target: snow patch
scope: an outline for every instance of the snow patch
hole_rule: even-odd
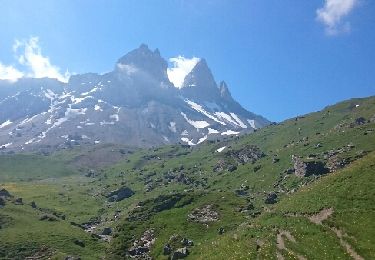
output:
[[[206,134],[205,136],[199,139],[197,143],[198,144],[202,143],[203,142],[207,139],[208,136]]]
[[[8,119],[8,120],[4,122],[1,124],[0,125],[0,129],[5,127],[8,126],[13,123],[13,122]]]
[[[227,130],[227,131],[221,133],[221,135],[238,135],[239,133],[240,132],[236,132],[231,130]]]
[[[243,123],[237,115],[233,113],[230,113],[230,114],[238,124],[241,128],[247,128],[247,125]]]
[[[6,144],[0,145],[0,149],[4,149],[12,145],[12,143],[8,143]]]
[[[227,146],[224,146],[216,150],[217,152],[221,153],[226,147]]]
[[[194,139],[190,140],[188,138],[184,137],[180,139],[182,140],[182,141],[187,143],[189,145],[194,146],[195,144],[191,141]]]
[[[174,133],[176,133],[177,132],[176,127],[176,123],[174,122],[170,122],[170,123],[168,127],[170,130],[171,131]]]
[[[208,134],[216,134],[220,133],[218,130],[210,128],[208,128]]]
[[[257,129],[255,124],[255,120],[253,120],[247,119],[247,120],[249,124],[253,129]]]
[[[201,113],[211,119],[223,125],[227,125],[226,124],[215,117],[208,112],[204,110],[202,106],[188,99],[185,99],[185,102],[189,104],[193,109]]]
[[[202,129],[208,127],[210,124],[205,121],[196,121],[188,119],[188,118],[185,113],[181,112],[181,114],[185,119],[188,123],[197,129]]]

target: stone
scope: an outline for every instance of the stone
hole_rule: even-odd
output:
[[[163,255],[170,255],[172,251],[172,249],[170,245],[168,244],[166,244],[163,248]]]
[[[194,242],[193,241],[186,238],[184,238],[181,240],[181,244],[184,246],[193,246],[194,244]]]
[[[299,177],[307,177],[313,175],[318,176],[326,174],[330,171],[329,170],[328,167],[327,169],[324,163],[320,161],[309,161],[305,162],[302,158],[294,155],[292,155],[292,159],[294,170],[295,175]]]
[[[220,235],[224,234],[225,230],[223,227],[220,227],[218,230],[218,234]]]
[[[176,250],[173,254],[171,258],[173,260],[182,259],[188,256],[189,252],[187,248],[188,247],[182,247],[184,248],[180,248]]]
[[[5,205],[5,198],[4,200],[1,196],[0,199],[0,207],[6,206]]]
[[[109,202],[116,202],[121,201],[134,195],[135,193],[130,188],[123,186],[125,187],[122,187],[117,190],[111,192],[105,197],[107,197]]]
[[[58,221],[58,219],[53,215],[46,214],[42,215],[39,219],[41,221],[50,221],[50,222],[54,221]]]
[[[105,227],[102,232],[101,235],[111,235],[112,233],[112,229],[109,227]]]
[[[83,240],[75,239],[74,241],[74,245],[75,244],[81,247],[85,247],[85,244]]]
[[[37,206],[35,202],[33,200],[31,203],[31,207],[35,209],[36,207],[37,209]]]
[[[229,165],[227,169],[229,172],[233,172],[233,171],[237,170],[237,166],[233,165]]]
[[[268,204],[275,204],[277,201],[277,194],[273,192],[272,192],[268,194],[265,200],[265,203]]]
[[[7,190],[3,188],[4,189],[0,189],[0,197],[2,197],[6,199],[6,198],[10,198],[13,197]]]
[[[14,203],[16,205],[23,205],[23,199],[21,198],[17,198]]]

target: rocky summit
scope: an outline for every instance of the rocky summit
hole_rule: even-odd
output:
[[[101,75],[93,73],[74,75],[65,83],[50,78],[23,78],[15,82],[0,80],[0,148],[7,151],[29,151],[41,149],[61,149],[83,144],[92,145],[103,143],[117,143],[139,147],[148,147],[165,144],[179,143],[189,145],[199,144],[206,140],[252,132],[256,129],[268,125],[269,121],[248,111],[233,99],[225,82],[217,84],[205,59],[200,59],[192,70],[186,76],[181,88],[176,88],[169,79],[167,74],[168,64],[161,56],[158,49],[152,51],[143,43],[140,47],[123,56],[116,62],[113,71]]]

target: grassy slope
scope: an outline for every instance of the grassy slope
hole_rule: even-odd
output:
[[[374,123],[361,126],[337,128],[338,124],[348,124],[361,116],[368,119],[375,114],[375,98],[349,100],[296,120],[288,120],[278,125],[268,127],[250,135],[202,145],[193,149],[176,145],[140,151],[127,155],[126,159],[112,166],[97,170],[99,178],[87,178],[77,173],[75,166],[85,151],[71,151],[45,157],[34,157],[30,155],[0,156],[5,163],[0,165],[0,180],[8,190],[28,203],[34,199],[40,207],[51,209],[66,215],[66,221],[47,223],[38,220],[40,214],[28,206],[14,206],[10,204],[0,211],[1,216],[10,216],[13,220],[0,231],[0,241],[7,241],[7,253],[22,254],[16,250],[18,244],[24,245],[24,255],[28,254],[37,246],[46,245],[56,251],[57,256],[78,254],[85,259],[94,259],[105,252],[107,244],[93,240],[82,230],[69,225],[70,221],[82,223],[93,217],[100,217],[104,226],[118,227],[116,237],[107,252],[112,252],[110,259],[123,255],[128,245],[150,227],[154,228],[157,236],[151,255],[157,258],[167,258],[161,255],[162,248],[172,234],[184,235],[196,242],[190,253],[190,258],[240,259],[276,257],[276,234],[280,228],[291,230],[299,243],[287,243],[287,247],[300,254],[315,258],[323,251],[330,257],[348,257],[328,227],[315,226],[304,217],[285,218],[283,212],[314,212],[329,204],[312,204],[309,200],[292,203],[292,198],[299,198],[299,193],[288,194],[291,190],[300,188],[302,183],[315,181],[314,177],[302,178],[282,173],[291,166],[291,155],[296,154],[305,157],[312,153],[316,154],[354,144],[355,148],[339,156],[354,159],[358,151],[375,151],[375,133],[363,134],[368,129],[375,128]],[[125,221],[139,202],[169,194],[181,194],[192,198],[191,203],[152,213],[148,219],[132,223]],[[237,171],[217,173],[212,170],[217,161],[226,157],[226,151],[240,149],[248,144],[256,144],[267,155],[254,164],[239,165]],[[351,243],[360,254],[374,256],[374,252],[366,250],[365,240],[375,236],[370,222],[368,215],[351,215],[338,209],[329,221],[345,229],[346,233],[356,232],[348,228],[343,214],[355,220],[361,218],[363,228],[356,230],[363,232],[363,236],[352,235],[361,243]],[[194,208],[206,204],[215,204],[221,217],[219,221],[208,226],[188,221],[187,216]],[[132,198],[113,204],[107,204],[102,195],[122,185],[130,186],[136,193]],[[183,165],[183,171],[196,184],[167,183],[164,177],[169,171],[176,171]],[[274,190],[278,192],[280,204],[274,208],[264,204],[266,193]],[[242,184],[250,186],[249,194],[243,197],[235,196],[234,191]],[[70,238],[81,238],[88,245],[83,249],[73,244]],[[116,209],[123,211],[120,223],[111,221]],[[240,213],[237,208],[251,204],[255,207],[248,213]],[[37,230],[39,237],[32,246],[25,242],[33,237],[31,233]],[[145,192],[145,183],[151,180],[155,187],[151,192]],[[154,205],[147,202],[142,209],[146,214]],[[220,236],[216,230],[223,226],[227,233]],[[250,217],[253,212],[263,212],[259,218]],[[216,153],[217,148],[227,146],[223,153]],[[281,160],[277,163],[272,163],[273,154]],[[48,227],[54,231],[54,236],[44,230]],[[309,142],[297,142],[307,136]],[[259,165],[261,169],[254,173],[254,167]],[[293,211],[291,205],[302,205]],[[367,204],[362,204],[363,209],[371,209]],[[280,177],[285,178],[274,188]],[[343,204],[343,208],[350,209],[349,205]],[[322,179],[334,178],[335,174]],[[323,147],[315,148],[319,142]],[[27,181],[30,175],[36,177]],[[362,191],[370,191],[369,186]],[[365,158],[364,165],[370,162]],[[257,249],[257,242],[262,245]],[[89,163],[85,168],[91,168]]]

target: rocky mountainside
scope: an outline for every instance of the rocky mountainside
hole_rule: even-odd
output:
[[[72,76],[67,84],[48,78],[39,79],[25,78],[13,83],[6,81],[0,81],[0,148],[8,150],[33,150],[41,148],[63,148],[83,144],[118,143],[141,147],[148,147],[156,145],[178,143],[196,145],[206,140],[253,131],[269,124],[266,119],[247,111],[233,99],[225,82],[217,84],[205,60],[201,59],[186,77],[181,89],[175,88],[168,78],[167,71],[168,64],[160,55],[159,50],[152,51],[144,44],[119,59],[111,72],[102,75],[91,73]]]
[[[223,140],[212,140],[195,147],[176,144],[150,148],[136,148],[110,144],[100,144],[92,146],[80,146],[44,154],[30,152],[9,154],[0,152],[0,259],[171,259],[375,259],[375,188],[375,97],[347,100],[319,111],[265,127],[253,133]]]

